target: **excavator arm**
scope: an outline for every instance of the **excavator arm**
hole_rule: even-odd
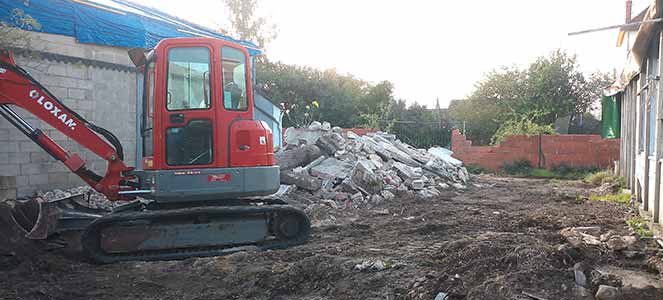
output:
[[[123,151],[119,140],[110,132],[89,122],[60,101],[24,69],[16,65],[11,52],[0,52],[0,115],[2,116],[55,159],[61,161],[70,170],[76,174],[97,191],[103,194],[110,200],[132,200],[131,191],[136,190],[138,185],[128,173],[134,169],[124,163]],[[88,169],[84,160],[77,154],[68,152],[42,131],[34,127],[11,108],[12,105],[20,107],[51,126],[108,162],[106,173],[101,176]]]

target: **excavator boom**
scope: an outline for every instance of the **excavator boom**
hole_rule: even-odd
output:
[[[122,149],[118,139],[108,131],[89,122],[66,106],[22,68],[16,65],[10,52],[2,52],[0,56],[0,114],[29,138],[55,159],[62,162],[70,170],[76,174],[96,190],[112,200],[132,200],[136,197],[119,195],[121,191],[135,190],[130,181],[133,177],[122,175],[132,169],[124,164]],[[106,174],[102,177],[87,168],[85,161],[77,154],[68,152],[40,130],[35,128],[12,109],[11,105],[19,107],[37,117],[91,151],[108,162]],[[111,146],[108,142],[100,137],[97,133],[111,141],[116,147]]]

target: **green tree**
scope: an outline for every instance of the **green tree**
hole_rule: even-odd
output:
[[[600,100],[601,90],[614,80],[614,75],[597,72],[586,78],[580,70],[575,56],[569,55],[559,49],[547,56],[539,58],[523,70],[516,67],[497,69],[491,72],[483,79],[477,83],[475,91],[463,102],[450,107],[450,114],[453,120],[466,122],[467,136],[478,144],[487,144],[502,124],[508,121],[517,121],[525,118],[539,125],[552,125],[560,117],[571,116],[571,120],[581,119],[590,110],[593,104]]]
[[[276,38],[277,34],[277,30],[275,25],[269,23],[268,19],[257,15],[258,4],[258,0],[223,0],[226,7],[228,8],[230,15],[231,28],[223,31],[240,39],[254,42],[263,50],[270,42]]]

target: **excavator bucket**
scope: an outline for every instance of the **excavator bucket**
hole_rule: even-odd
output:
[[[0,235],[5,236],[18,241],[25,239],[34,240],[43,240],[56,233],[67,231],[82,231],[93,221],[107,213],[107,211],[98,209],[94,209],[87,207],[80,203],[84,198],[84,194],[80,194],[52,201],[44,201],[40,198],[36,198],[28,200],[17,200],[0,203],[0,221],[4,223],[0,230]]]
[[[0,254],[5,255],[30,255],[37,247],[37,242],[27,238],[29,231],[24,229],[35,223],[39,213],[38,204],[32,201],[22,202],[12,200],[0,202]]]

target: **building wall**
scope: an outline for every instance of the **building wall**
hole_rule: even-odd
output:
[[[38,59],[17,54],[17,63],[25,68],[40,82],[64,103],[89,121],[114,133],[121,141],[124,147],[125,161],[129,164],[133,164],[135,155],[137,76],[127,55],[126,49],[83,44],[76,43],[73,37],[30,32],[31,48],[37,50]],[[84,184],[78,177],[67,170],[61,163],[56,161],[11,125],[4,118],[0,118],[0,175],[16,176],[19,197],[29,195],[39,190],[77,186]],[[14,108],[27,120],[36,127],[41,129],[67,150],[78,154],[88,162],[88,166],[103,175],[105,168],[105,162],[70,139],[31,115]]]
[[[641,63],[640,74],[632,79],[621,94],[622,108],[621,116],[622,126],[622,142],[619,174],[625,177],[629,188],[639,203],[642,210],[652,218],[653,223],[659,223],[663,217],[660,211],[661,205],[661,159],[663,152],[663,107],[662,103],[663,88],[658,79],[661,74],[661,62],[659,58],[663,52],[660,46],[662,37],[660,31],[653,33],[647,47],[646,55]]]
[[[614,164],[619,158],[619,139],[604,139],[599,135],[549,135],[535,136],[518,135],[510,136],[500,145],[492,146],[472,146],[472,142],[466,139],[457,129],[452,132],[452,146],[453,156],[462,161],[466,165],[472,165],[484,167],[497,171],[505,164],[520,160],[529,160],[532,166],[541,166],[545,168],[550,168],[561,165],[573,167],[585,167],[612,168]]]

